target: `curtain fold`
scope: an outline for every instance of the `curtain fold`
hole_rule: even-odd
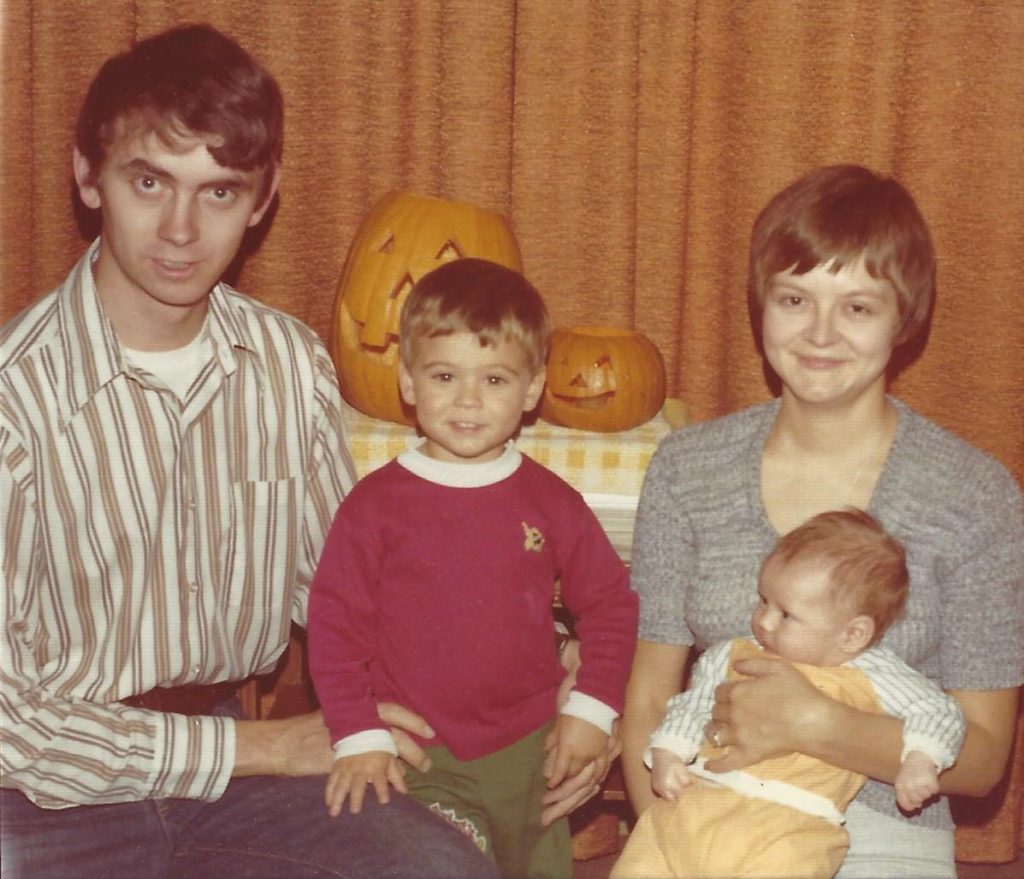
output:
[[[89,79],[103,59],[139,38],[185,21],[208,21],[233,35],[277,75],[286,97],[285,171],[277,213],[261,248],[246,260],[236,281],[243,290],[299,316],[327,337],[337,282],[349,242],[367,209],[393,188],[479,203],[511,217],[530,277],[546,296],[557,323],[633,326],[652,336],[666,357],[671,391],[685,400],[693,418],[709,418],[769,396],[748,327],[745,304],[746,249],[751,222],[765,200],[788,181],[819,164],[853,161],[896,176],[913,192],[933,229],[940,258],[939,297],[929,347],[896,382],[895,391],[911,405],[996,455],[1024,479],[1024,143],[1024,4],[1011,0],[963,3],[958,0],[862,0],[824,4],[811,0],[681,0],[677,2],[505,0],[481,5],[473,0],[336,0],[329,2],[230,0],[81,0],[9,0],[2,4],[0,195],[0,322],[60,281],[85,244],[71,207],[70,157],[75,113]]]

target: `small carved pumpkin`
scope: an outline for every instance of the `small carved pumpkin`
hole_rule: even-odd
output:
[[[338,373],[343,396],[352,405],[372,417],[413,425],[413,411],[402,402],[398,387],[398,339],[400,310],[413,284],[426,273],[448,261],[469,256],[487,259],[518,271],[522,268],[520,253],[508,222],[500,214],[474,205],[393,191],[376,203],[359,227],[350,247],[338,289],[330,348]]]
[[[562,426],[606,432],[626,430],[646,422],[659,411],[665,400],[665,370],[662,356],[652,341],[645,335],[629,330],[606,327],[576,327],[554,329],[547,365],[547,381],[540,407],[540,416],[548,421]]]

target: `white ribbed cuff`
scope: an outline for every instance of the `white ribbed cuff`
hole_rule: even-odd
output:
[[[398,750],[389,731],[382,729],[369,729],[344,737],[333,744],[333,751],[336,759],[374,751],[383,751],[397,756]]]
[[[593,697],[572,689],[564,706],[560,709],[559,713],[573,716],[589,722],[603,731],[607,735],[611,734],[614,722],[619,714],[607,704]]]

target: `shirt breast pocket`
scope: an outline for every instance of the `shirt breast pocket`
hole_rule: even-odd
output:
[[[237,638],[262,637],[286,630],[289,623],[301,531],[301,518],[298,510],[296,478],[266,481],[240,481],[231,484],[230,521],[222,551],[222,581],[225,585],[223,610],[230,617],[234,617]]]

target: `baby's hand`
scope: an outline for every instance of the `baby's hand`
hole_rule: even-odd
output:
[[[565,779],[577,775],[585,766],[605,753],[609,736],[595,725],[572,715],[559,714],[555,725],[546,738],[544,748],[548,754],[543,771],[548,780],[548,789],[554,789]]]
[[[674,801],[681,790],[692,783],[692,779],[686,768],[685,762],[673,752],[663,748],[652,748],[652,773],[651,780],[652,788],[657,795],[668,801]]]
[[[916,811],[929,799],[939,793],[938,772],[932,759],[920,751],[912,751],[907,754],[894,781],[897,800],[900,807],[907,812]]]
[[[407,792],[402,769],[396,757],[385,751],[373,751],[336,759],[328,777],[325,794],[325,802],[332,817],[337,817],[341,812],[346,796],[350,797],[350,813],[356,814],[361,811],[366,785],[372,785],[376,791],[378,800],[382,805],[389,802],[389,783],[402,793]]]

